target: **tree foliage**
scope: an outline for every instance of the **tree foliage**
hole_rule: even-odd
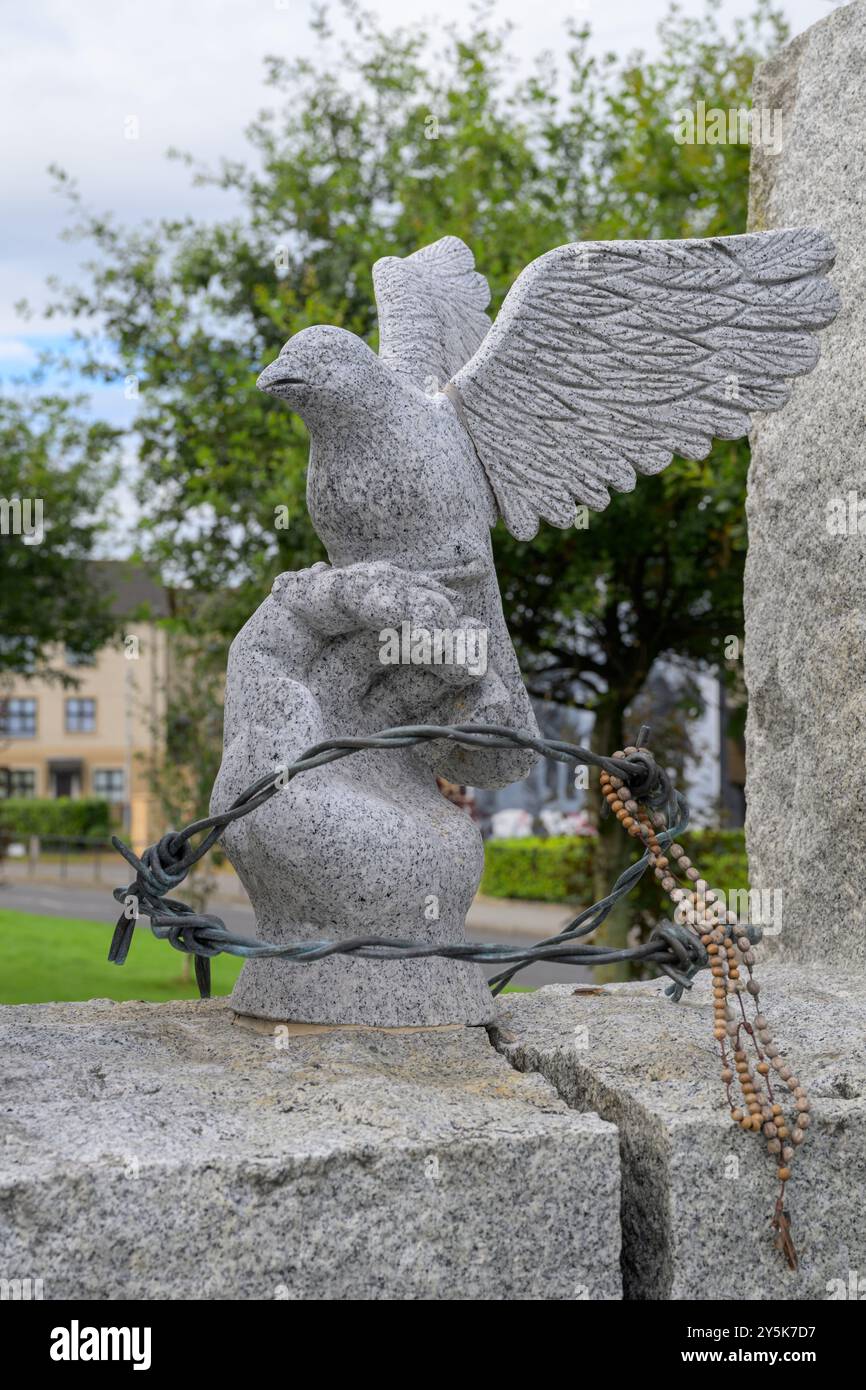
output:
[[[85,658],[96,653],[116,631],[108,596],[101,592],[89,563],[106,523],[103,501],[117,474],[117,432],[102,423],[83,421],[76,400],[44,394],[25,398],[0,394],[0,495],[8,520],[0,537],[0,687],[16,675],[62,681],[69,678],[62,670],[65,647]],[[29,503],[29,537],[14,530],[28,524],[26,510],[20,519],[14,504]]]

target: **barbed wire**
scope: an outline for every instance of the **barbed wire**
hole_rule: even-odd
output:
[[[247,959],[279,958],[302,964],[341,954],[372,960],[403,960],[435,957],[508,967],[488,981],[495,995],[521,970],[536,962],[587,966],[636,961],[654,964],[673,981],[667,992],[676,1001],[710,959],[699,939],[682,924],[665,920],[654,929],[648,941],[633,947],[615,948],[582,940],[601,926],[616,904],[633,889],[649,866],[648,852],[619,875],[609,894],[576,916],[556,935],[527,947],[504,943],[461,942],[436,944],[370,935],[334,940],[310,940],[285,944],[252,939],[229,930],[218,916],[197,912],[188,904],[165,895],[184,880],[192,867],[216,844],[226,827],[262,806],[303,772],[327,765],[362,750],[405,748],[443,739],[467,748],[502,749],[521,746],[557,761],[596,767],[624,780],[631,798],[662,812],[667,826],[657,834],[660,844],[667,846],[688,826],[688,804],[644,746],[649,731],[642,728],[635,751],[624,757],[607,757],[568,742],[535,736],[498,725],[496,724],[414,725],[391,728],[367,737],[338,737],[315,744],[294,761],[259,778],[224,811],[196,820],[179,831],[170,831],[139,857],[116,835],[111,842],[136,872],[129,887],[115,889],[112,896],[125,906],[115,928],[108,959],[119,966],[127,959],[138,918],[148,917],[153,935],[195,958],[196,980],[202,997],[210,997],[210,960],[221,952]],[[196,846],[190,842],[199,834],[204,836]]]

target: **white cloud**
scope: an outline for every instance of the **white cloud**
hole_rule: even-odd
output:
[[[21,338],[0,337],[0,363],[10,364],[24,368],[33,365],[36,360],[36,354],[32,346]]]

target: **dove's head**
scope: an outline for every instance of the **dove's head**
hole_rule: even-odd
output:
[[[257,387],[282,399],[312,427],[349,412],[355,407],[372,403],[381,388],[383,380],[383,364],[363,340],[354,334],[338,327],[321,325],[306,328],[289,339],[275,360],[258,376]]]

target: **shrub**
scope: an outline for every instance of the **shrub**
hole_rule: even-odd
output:
[[[488,840],[485,845],[485,867],[479,891],[491,896],[530,899],[587,906],[592,902],[592,865],[597,841],[591,837],[528,838]],[[748,887],[748,872],[743,830],[694,830],[683,835],[684,847],[712,888],[728,893]],[[659,916],[666,899],[651,875],[647,873],[630,896],[636,910]]]
[[[111,832],[110,806],[108,802],[99,798],[13,798],[0,800],[0,829],[7,837],[36,835],[44,837],[107,838]]]
[[[481,892],[493,896],[588,904],[591,900],[591,879],[594,842],[589,837],[541,837],[488,840],[485,844],[485,868],[480,887]]]

